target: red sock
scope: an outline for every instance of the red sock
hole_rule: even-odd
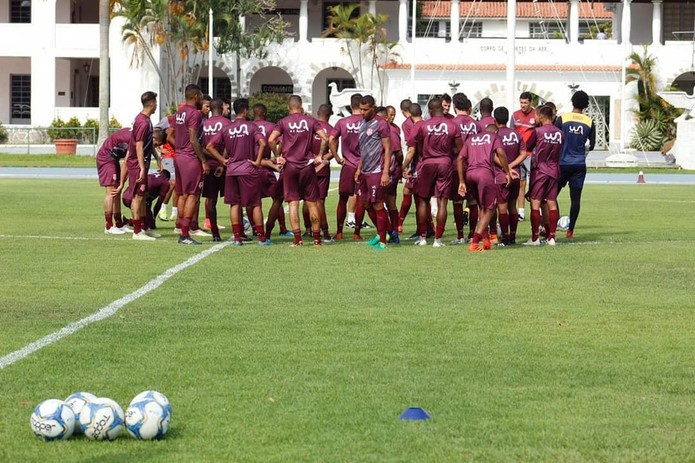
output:
[[[181,221],[181,236],[184,237],[189,237],[189,232],[191,225],[192,218],[190,217],[184,217]]]
[[[315,245],[321,245],[321,235],[320,231],[313,231],[312,229],[312,233],[314,244]]]
[[[403,197],[400,210],[399,215],[400,224],[402,224],[409,211],[412,204],[412,194],[403,194]]]
[[[531,214],[532,241],[538,240],[539,236],[539,229],[541,221],[541,215],[540,210],[532,209]]]
[[[265,242],[266,240],[266,236],[262,225],[255,225],[255,229],[258,236],[258,241],[261,242]]]
[[[361,225],[364,219],[365,210],[364,209],[361,203],[361,202],[358,201],[356,206],[355,213],[355,222],[354,233],[355,235],[359,235],[361,230]]]
[[[320,228],[324,238],[328,240],[331,238],[329,231],[328,223],[326,222],[327,223],[322,223]]]
[[[343,230],[344,224],[347,213],[347,204],[348,198],[340,195],[339,201],[337,207],[337,232],[342,234]]]
[[[479,244],[483,237],[481,234],[474,232],[472,238],[472,243],[474,244]]]
[[[557,224],[559,217],[559,210],[549,210],[549,214],[548,239],[554,239],[556,234]]]
[[[112,228],[113,226],[113,213],[111,212],[105,212],[104,215],[105,216],[106,228],[108,230]]]
[[[498,218],[502,232],[503,239],[507,241],[510,235],[509,230],[510,225],[509,220],[509,214],[507,213],[498,213]]]
[[[476,205],[471,207],[470,206],[469,215],[469,228],[470,230],[469,237],[472,237],[474,235],[478,220],[478,213],[479,215],[478,206]]]
[[[119,228],[123,227],[123,222],[121,213],[114,213],[115,225]]]
[[[516,237],[516,235],[519,219],[519,214],[517,213],[513,213],[509,215],[510,237]]]
[[[399,223],[399,215],[397,209],[393,209],[388,211],[389,220],[390,222],[390,226],[388,229],[392,231],[396,231],[398,227]]]
[[[464,211],[463,204],[455,203],[454,202],[453,207],[454,219],[457,232],[457,238],[462,240],[464,233]]]
[[[370,207],[367,211],[369,217],[373,224],[376,225],[377,219],[377,214],[374,208],[372,207]]]
[[[443,235],[445,227],[443,226],[437,225],[435,231],[435,239],[441,239]]]
[[[300,229],[293,229],[292,232],[294,236],[294,243],[297,244],[302,242],[301,231]]]
[[[418,222],[417,225],[417,231],[419,236],[424,237],[426,236],[427,232],[427,223],[425,222]]]
[[[385,209],[383,208],[377,211],[373,211],[376,219],[375,221],[381,244],[382,243],[386,244],[386,238],[387,230],[389,222],[388,215]]]
[[[143,225],[143,221],[140,219],[133,219],[133,223],[134,231],[133,229],[134,234],[138,234],[138,233],[142,232]]]
[[[232,224],[232,229],[235,243],[236,242],[242,242],[241,237],[242,225],[240,224]]]

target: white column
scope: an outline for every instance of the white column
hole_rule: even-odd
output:
[[[399,33],[399,42],[407,42],[407,33],[408,9],[408,5],[407,0],[399,0],[399,11],[398,15]]]
[[[56,78],[55,38],[56,18],[56,0],[49,0],[41,2],[33,2],[32,9],[32,28],[35,32],[32,40],[39,45],[34,49],[40,51],[31,57],[31,124],[35,126],[49,126],[55,115],[56,101],[69,102],[71,88],[69,87],[70,75],[62,75],[62,88],[58,89]],[[65,97],[57,98],[57,91],[66,91]],[[70,104],[61,104],[62,107]]]
[[[662,44],[662,0],[652,0],[653,11],[652,20],[652,44]]]
[[[613,15],[612,26],[612,38],[618,43],[622,43],[621,27],[622,15],[623,8],[622,3],[615,3],[615,10]]]
[[[515,102],[515,44],[516,16],[516,0],[508,0],[507,5],[507,52],[506,75],[507,96],[506,101],[506,105],[508,109],[515,108]]]
[[[299,42],[307,42],[308,38],[308,0],[301,0],[300,3],[299,26]]]
[[[570,43],[574,44],[578,43],[579,33],[579,0],[569,0],[569,19],[570,23],[569,34]]]
[[[368,11],[370,15],[376,15],[376,0],[369,0]]]
[[[213,75],[214,71],[213,66],[213,36],[214,32],[213,29],[214,21],[213,10],[211,7],[209,10],[209,32],[208,67],[208,95],[214,96],[214,82]]]
[[[460,0],[451,0],[450,21],[451,42],[455,43],[459,41],[460,10]]]
[[[621,26],[621,36],[623,43],[631,44],[631,4],[632,0],[623,0],[623,6]]]

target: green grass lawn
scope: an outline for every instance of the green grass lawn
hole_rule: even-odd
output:
[[[480,254],[469,254],[464,246],[418,248],[407,242],[381,253],[349,240],[319,249],[288,247],[290,239],[273,237],[273,247],[228,246],[187,269],[113,315],[0,371],[0,462],[50,461],[167,462],[369,462],[400,461],[455,462],[692,462],[695,454],[694,349],[695,304],[692,300],[695,246],[692,186],[646,185],[587,185],[574,241],[569,244],[561,233],[557,248],[506,247]],[[162,239],[148,243],[102,234],[101,191],[94,181],[1,180],[2,218],[0,225],[0,357],[108,305],[206,248],[177,246],[171,223],[161,224]],[[161,442],[139,442],[125,435],[110,444],[78,438],[48,444],[33,437],[28,418],[37,402],[83,390],[115,399],[125,408],[133,396],[146,389],[158,389],[170,398],[174,412],[170,432]],[[397,417],[409,406],[425,407],[433,419],[421,422],[402,422]],[[518,243],[529,237],[529,222],[521,223]],[[335,195],[330,197],[328,211],[334,228]],[[567,210],[568,200],[564,191],[559,203]],[[404,235],[414,230],[411,214]],[[454,237],[449,223],[445,242]],[[221,217],[229,210],[220,204]]]
[[[40,155],[28,154],[19,155],[9,154],[0,154],[0,167],[75,167],[79,168],[84,167],[91,167],[96,169],[94,156],[74,155],[67,155],[45,154]]]

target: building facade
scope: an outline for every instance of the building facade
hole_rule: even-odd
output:
[[[224,96],[248,95],[263,91],[290,92],[302,95],[308,112],[329,101],[330,90],[356,87],[371,91],[380,103],[396,105],[405,97],[425,103],[431,95],[464,91],[474,103],[489,95],[497,105],[517,105],[507,96],[529,90],[542,100],[554,100],[560,111],[567,110],[572,92],[580,88],[592,96],[592,113],[600,127],[599,147],[619,146],[626,139],[632,120],[635,86],[624,86],[623,68],[630,53],[648,45],[649,53],[658,58],[657,78],[660,88],[673,83],[691,93],[695,78],[694,4],[664,0],[605,2],[577,0],[546,2],[518,2],[515,22],[514,77],[509,81],[510,44],[506,2],[465,1],[417,1],[413,20],[413,3],[408,0],[362,0],[359,11],[386,15],[386,38],[392,45],[390,52],[377,55],[376,66],[366,50],[358,50],[356,44],[324,35],[331,6],[347,2],[315,0],[277,0],[277,11],[289,24],[288,37],[283,43],[270,45],[266,58],[240,61],[241,77],[237,83],[235,57],[212,54],[214,94]],[[56,117],[98,118],[99,41],[98,2],[81,0],[0,0],[0,37],[9,38],[0,43],[0,121],[9,126],[47,126]],[[122,21],[115,17],[110,28],[111,115],[127,126],[140,110],[139,95],[146,90],[159,90],[158,76],[151,66],[132,67],[133,52],[121,40]],[[208,75],[207,56],[201,62],[201,86],[207,89]],[[244,18],[247,28],[263,18]],[[595,38],[600,29],[608,30],[605,39]]]

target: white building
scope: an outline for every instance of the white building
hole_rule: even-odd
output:
[[[603,147],[623,141],[632,122],[629,111],[635,87],[624,89],[622,68],[632,50],[642,52],[641,44],[649,44],[649,52],[658,58],[658,77],[661,87],[675,83],[692,92],[695,72],[695,42],[693,38],[695,4],[663,0],[626,0],[610,3],[582,0],[517,2],[514,56],[508,55],[509,45],[506,2],[419,1],[415,42],[411,38],[411,0],[370,0],[361,2],[359,11],[386,14],[388,39],[397,42],[392,56],[385,60],[380,79],[370,77],[370,66],[362,66],[363,82],[382,103],[397,106],[404,97],[426,101],[430,95],[463,90],[474,103],[489,95],[497,105],[512,104],[521,91],[529,90],[546,100],[553,100],[561,110],[567,109],[572,89],[581,88],[594,97],[592,110],[604,135],[599,143]],[[98,119],[99,37],[98,2],[90,0],[0,0],[0,91],[0,120],[6,125],[47,126],[55,116]],[[242,61],[240,82],[236,82],[234,57],[213,55],[215,95],[233,96],[239,87],[243,96],[264,90],[282,89],[302,95],[308,111],[328,100],[329,84],[334,81],[340,89],[360,83],[360,70],[352,66],[343,39],[323,38],[329,7],[343,2],[318,0],[278,0],[278,10],[289,23],[291,36],[282,43],[269,46],[267,59]],[[111,99],[110,114],[127,125],[140,110],[139,95],[146,90],[159,90],[159,80],[151,67],[130,68],[130,53],[121,42],[121,24],[118,18],[112,22],[110,36]],[[613,33],[606,41],[587,38],[589,27],[610,23]],[[207,62],[202,62],[201,87],[207,88]],[[248,26],[260,18],[245,18]],[[514,62],[514,74],[506,72]]]

